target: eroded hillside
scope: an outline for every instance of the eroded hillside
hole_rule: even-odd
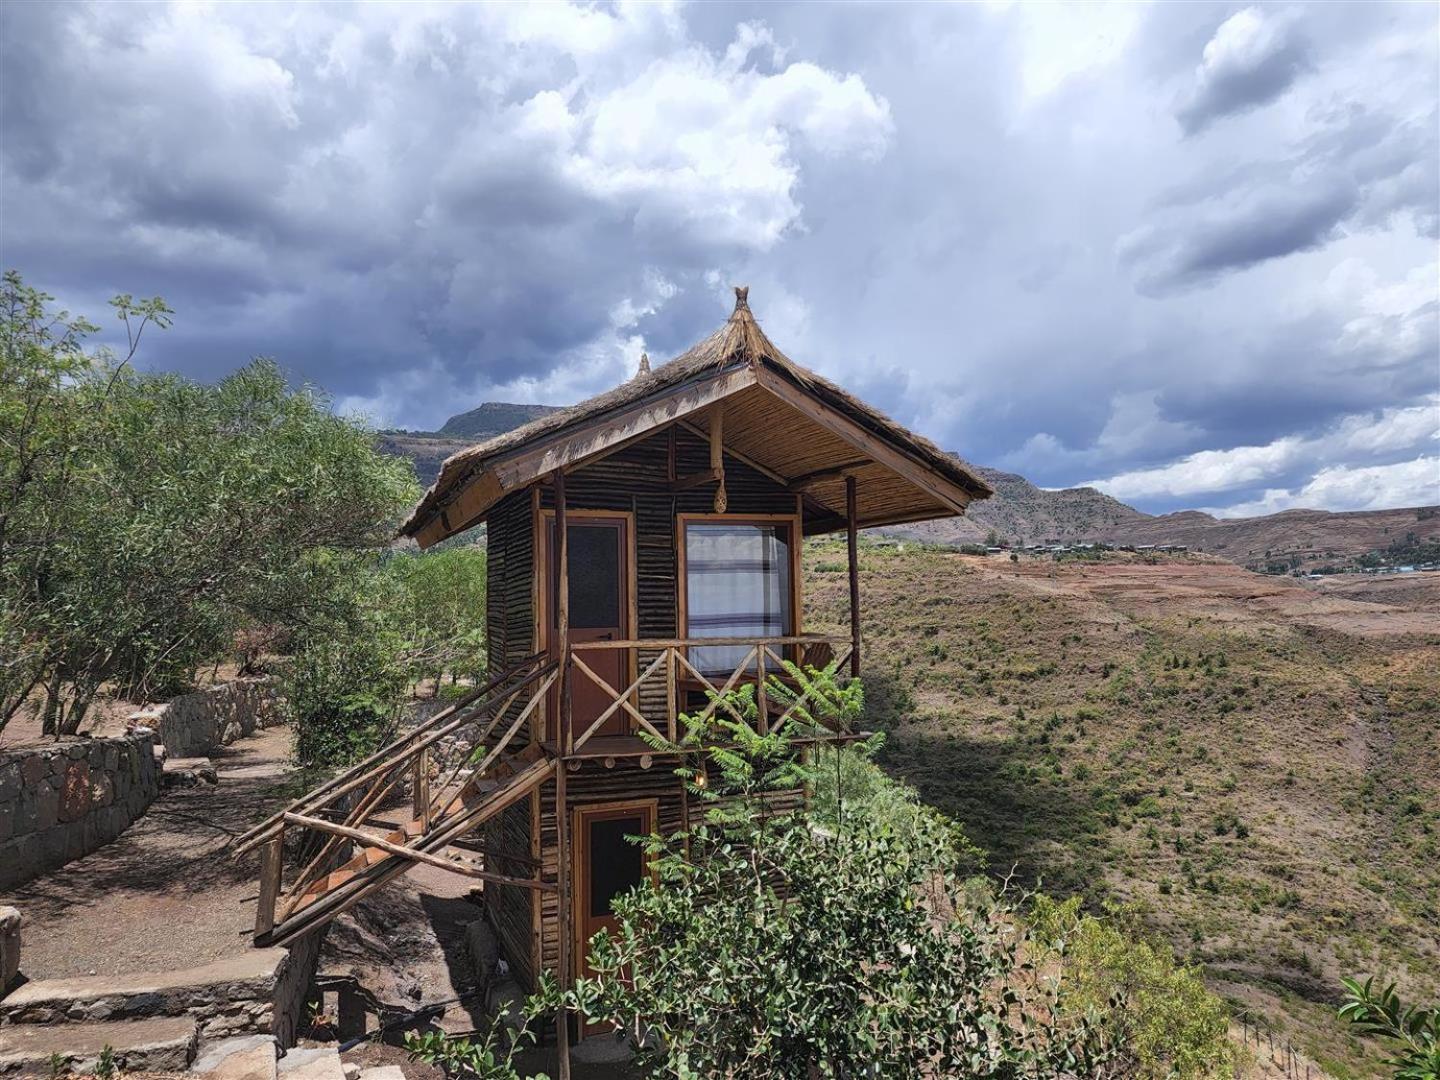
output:
[[[1076,563],[973,557],[914,547],[863,549],[863,624],[872,714],[892,732],[883,763],[967,826],[1000,871],[1011,867],[1054,892],[1138,903],[1181,953],[1204,963],[1217,990],[1267,1018],[1336,1075],[1372,1075],[1374,1060],[1332,1020],[1339,975],[1382,970],[1420,996],[1440,993],[1440,613],[1440,581],[1426,580],[1386,605],[1257,575],[1208,557]],[[819,545],[807,552],[807,623],[845,624],[843,550]]]

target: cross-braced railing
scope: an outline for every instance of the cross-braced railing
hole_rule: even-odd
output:
[[[323,915],[333,917],[375,884],[416,863],[427,863],[483,880],[540,887],[537,882],[443,857],[439,852],[547,777],[554,764],[531,747],[519,751],[517,742],[558,679],[558,663],[535,655],[473,691],[363,761],[268,818],[236,841],[235,855],[261,848],[261,875],[256,924],[256,937],[280,939],[295,936],[297,919],[307,925]],[[445,775],[432,784],[432,766],[438,743],[476,725]],[[376,832],[373,816],[409,782],[410,818],[398,827],[386,823]],[[309,842],[299,845],[303,865],[285,885],[282,863],[288,830],[302,830]],[[360,851],[351,857],[351,844]]]
[[[689,692],[703,692],[706,701],[693,718],[703,724],[722,708],[741,721],[745,719],[732,703],[730,692],[747,683],[755,685],[757,720],[761,733],[780,731],[817,704],[818,685],[801,683],[784,700],[772,701],[766,684],[769,676],[786,680],[786,660],[840,671],[852,650],[851,639],[810,634],[764,638],[712,638],[607,640],[571,643],[570,650],[570,679],[592,682],[610,702],[582,729],[566,731],[569,725],[562,725],[563,753],[575,753],[592,740],[615,714],[624,712],[637,730],[674,746],[684,734],[677,727]],[[584,658],[599,651],[633,651],[639,675],[622,689],[614,685]],[[692,659],[692,649],[739,648],[745,651],[727,676],[702,670]],[[664,714],[647,716],[639,705],[642,690],[658,682],[664,687]],[[639,659],[653,653],[654,657],[642,666]]]

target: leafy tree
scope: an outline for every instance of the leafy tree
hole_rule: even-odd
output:
[[[38,687],[43,688],[45,730],[73,734],[103,686],[137,697],[172,692],[229,651],[241,630],[290,632],[324,613],[331,601],[316,586],[331,579],[316,572],[316,556],[324,551],[368,551],[388,541],[394,521],[414,497],[414,485],[403,463],[378,455],[364,426],[330,413],[328,400],[313,388],[291,388],[275,364],[260,359],[211,387],[173,375],[139,374],[104,350],[86,354],[82,344],[94,326],[49,309],[50,299],[10,273],[0,298],[0,599],[0,642],[7,656],[0,671],[0,723],[10,718]],[[147,326],[169,326],[170,313],[161,300],[115,300],[132,356]]]
[[[289,654],[280,667],[280,684],[286,711],[293,722],[296,760],[304,766],[345,765],[364,757],[382,744],[395,728],[409,683],[408,646],[399,613],[409,604],[401,582],[383,572],[375,556],[328,554],[322,557],[325,608],[291,635]]]
[[[1104,919],[1079,913],[1079,897],[1060,903],[1042,895],[1034,896],[1029,917],[1039,941],[1056,952],[1063,1012],[1078,1017],[1104,1011],[1117,1049],[1117,1064],[1125,1076],[1146,1080],[1187,1080],[1235,1075],[1236,1060],[1228,1038],[1229,1013],[1224,1003],[1206,989],[1200,969],[1178,963],[1169,945],[1148,936],[1130,910],[1110,906]]]
[[[1398,995],[1393,984],[1376,989],[1372,975],[1363,982],[1353,978],[1342,978],[1347,998],[1337,1014],[1363,1033],[1388,1040],[1394,1047],[1393,1055],[1384,1059],[1385,1064],[1394,1069],[1395,1080],[1437,1080],[1440,1076],[1440,1009],[1405,1004]]]
[[[406,600],[402,615],[413,677],[434,676],[437,688],[443,675],[478,677],[486,668],[485,642],[486,552],[473,546],[458,546],[425,553],[399,556],[390,561],[385,569],[402,584]]]

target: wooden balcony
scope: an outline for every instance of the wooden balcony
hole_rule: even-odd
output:
[[[849,740],[860,736],[842,727],[828,727],[818,733],[812,725],[799,723],[816,703],[814,686],[798,685],[786,670],[786,662],[843,671],[852,652],[852,639],[815,634],[776,637],[606,640],[570,643],[561,676],[570,681],[562,695],[558,738],[546,742],[547,749],[562,758],[635,757],[663,752],[651,740],[674,746],[686,736],[682,713],[702,723],[723,709],[740,721],[747,719],[727,701],[729,693],[747,684],[755,688],[756,723],[761,733],[785,732],[796,742]],[[595,654],[624,650],[630,662],[624,670],[639,672],[627,686],[616,686],[596,670]],[[692,659],[692,649],[742,649],[741,659],[727,674],[701,670]],[[599,690],[605,704],[595,717],[576,718],[569,706],[575,686],[583,682]],[[623,715],[633,733],[628,735],[600,734],[616,714]],[[776,700],[767,684],[776,678],[792,692]],[[641,707],[642,694],[654,702],[663,694],[663,709]],[[699,695],[698,708],[688,706]]]

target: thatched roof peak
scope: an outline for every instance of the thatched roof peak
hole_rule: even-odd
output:
[[[451,504],[469,484],[493,471],[498,464],[565,438],[587,441],[586,431],[613,415],[642,407],[743,368],[755,373],[749,382],[760,381],[763,373],[801,390],[827,408],[836,409],[861,429],[908,456],[916,467],[936,473],[958,493],[947,505],[960,506],[969,499],[989,496],[990,488],[955,459],[818,374],[790,360],[763,332],[748,304],[749,286],[735,286],[735,308],[726,322],[705,339],[669,362],[652,367],[645,358],[634,376],[618,386],[578,405],[550,414],[456,454],[445,461],[436,480],[401,531],[413,535]],[[471,522],[482,509],[465,511],[446,535]],[[498,480],[498,491],[510,490],[514,479]],[[937,516],[951,512],[931,502]]]

